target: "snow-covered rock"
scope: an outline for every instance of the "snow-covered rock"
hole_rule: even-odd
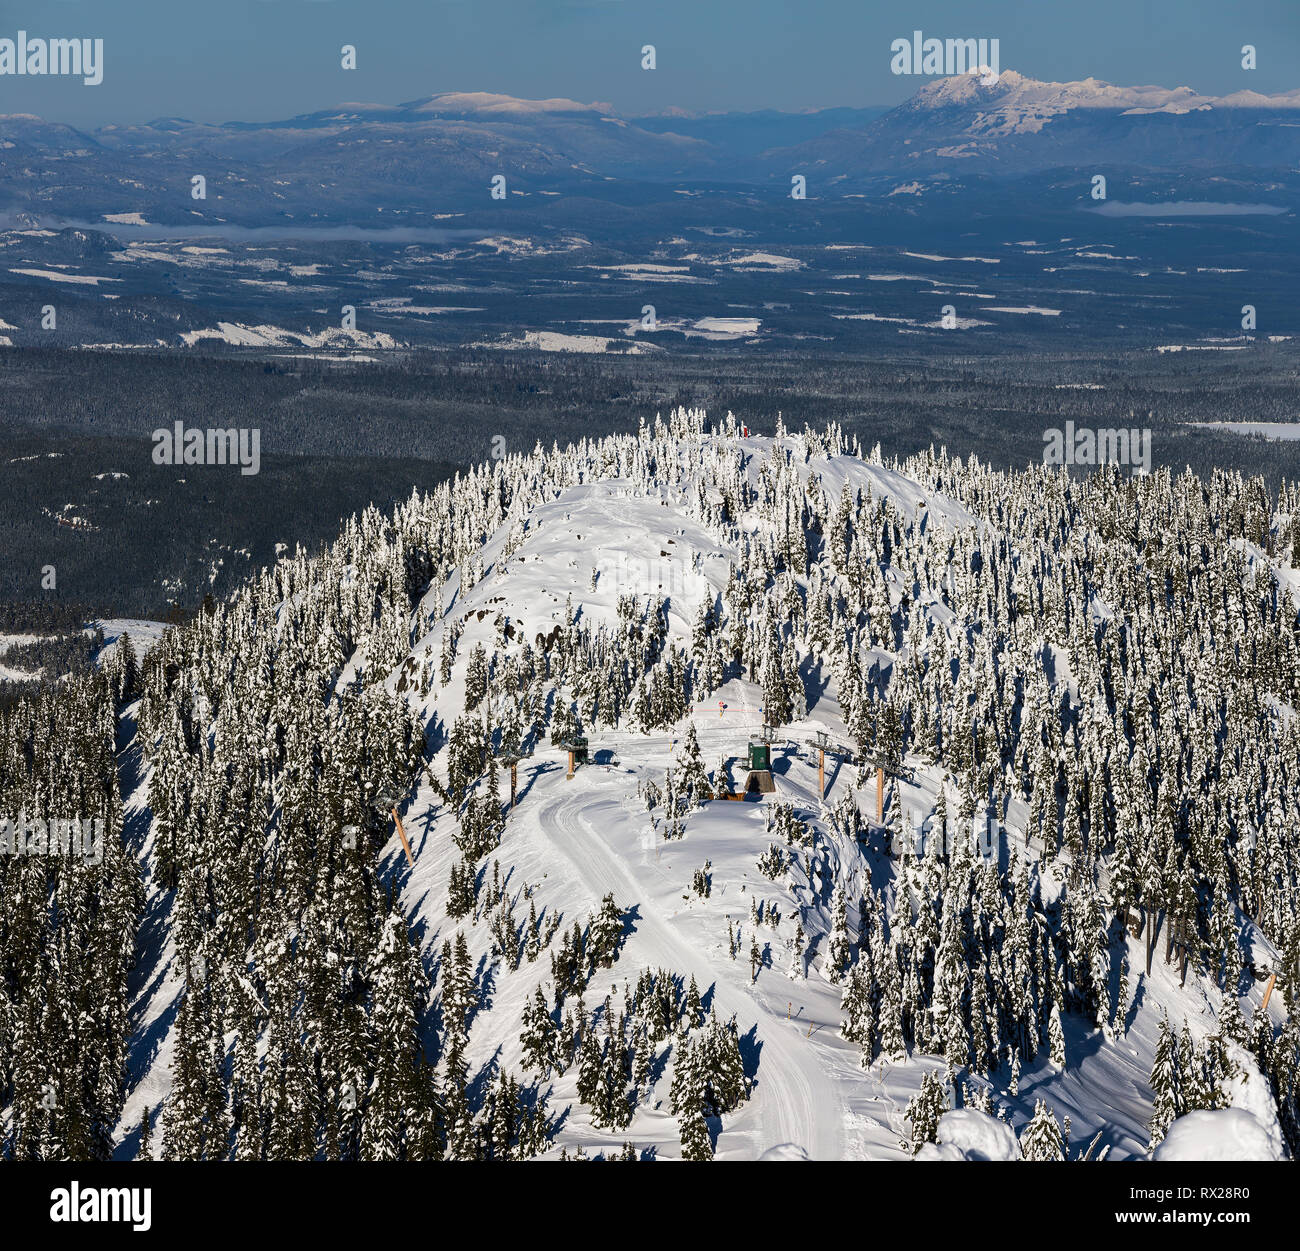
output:
[[[929,1161],[1014,1161],[1020,1158],[1019,1147],[1014,1133],[1009,1125],[977,1109],[965,1108],[948,1111],[940,1118],[937,1132],[938,1144],[925,1144],[914,1158]]]
[[[1259,1124],[1267,1136],[1272,1150],[1277,1153],[1266,1158],[1285,1159],[1284,1141],[1275,1102],[1253,1055],[1238,1044],[1230,1044],[1229,1056],[1237,1068],[1237,1074],[1224,1084],[1233,1109],[1248,1112]]]
[[[809,1157],[805,1149],[795,1143],[780,1143],[766,1150],[759,1158],[766,1161],[808,1161]]]
[[[1254,1115],[1242,1108],[1234,1107],[1214,1111],[1200,1110],[1189,1113],[1174,1121],[1164,1139],[1154,1153],[1154,1159],[1159,1162],[1196,1160],[1205,1161],[1277,1160],[1285,1159],[1280,1146],[1269,1131]]]

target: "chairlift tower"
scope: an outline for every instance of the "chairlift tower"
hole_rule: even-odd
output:
[[[570,780],[575,776],[576,763],[585,763],[588,756],[588,739],[584,736],[575,736],[571,739],[567,739],[557,744],[560,749],[568,752],[568,766],[565,780]]]
[[[914,774],[912,770],[902,765],[896,766],[881,759],[868,756],[864,758],[864,763],[872,765],[876,768],[877,814],[877,824],[883,824],[883,806],[884,782],[886,777],[899,780],[913,780]]]
[[[503,765],[507,765],[510,769],[511,787],[510,811],[514,810],[517,800],[517,766],[520,761],[531,757],[531,752],[508,750],[500,753],[496,757]]]
[[[376,796],[372,802],[378,811],[390,814],[393,820],[410,867],[415,868],[410,844],[404,830],[397,808],[401,797],[395,794],[387,793],[382,793]]]
[[[1262,1003],[1262,1011],[1267,1012],[1269,1001],[1275,985],[1279,979],[1285,981],[1285,972],[1283,964],[1280,960],[1271,960],[1270,965],[1270,975]]]
[[[818,751],[819,787],[819,801],[825,798],[824,768],[826,752],[852,759],[854,754],[853,750],[831,740],[824,730],[817,730],[812,739],[808,740],[808,745]]]

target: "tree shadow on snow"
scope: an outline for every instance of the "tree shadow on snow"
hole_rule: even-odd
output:
[[[533,789],[537,779],[540,775],[561,769],[562,767],[559,763],[551,761],[546,761],[534,766],[524,777],[520,777],[516,797],[516,804],[521,803],[530,793]]]
[[[620,952],[623,946],[636,931],[636,922],[641,919],[640,905],[635,902],[623,909],[623,924],[619,944]]]
[[[815,662],[809,657],[800,668],[800,676],[804,689],[806,708],[811,712],[826,694],[830,686],[831,676],[823,673],[823,662],[819,658]]]
[[[468,1081],[466,1087],[470,1107],[481,1107],[492,1082],[500,1071],[500,1060],[502,1048],[499,1044],[494,1052]]]
[[[489,952],[480,957],[475,977],[478,992],[466,1013],[466,1029],[468,1030],[481,1011],[489,1011],[492,1006],[496,982],[494,961]]]
[[[130,1080],[138,1082],[146,1076],[161,1046],[178,1014],[183,991],[180,987],[165,1010],[161,1013],[141,1032],[136,1034],[128,1056],[127,1069]]]
[[[1143,1002],[1146,996],[1146,977],[1138,979],[1138,984],[1128,1008],[1124,1022],[1126,1032],[1131,1029],[1136,1020]]]
[[[673,1051],[673,1045],[656,1051],[650,1067],[650,1085],[652,1090],[663,1077],[666,1071],[669,1059]]]
[[[137,1159],[140,1153],[141,1133],[139,1122],[123,1139],[114,1146],[110,1159],[115,1161],[132,1161]],[[153,1145],[157,1147],[160,1115],[163,1104],[159,1101],[158,1105],[146,1104],[146,1108],[149,1114]]]
[[[763,1045],[757,1034],[756,1024],[740,1036],[738,1042],[742,1063],[745,1073],[752,1083],[756,1083],[761,1053]]]
[[[160,958],[170,926],[170,919],[175,899],[175,891],[169,890],[155,896],[137,932],[136,943],[136,964],[127,976],[128,996],[135,1005],[137,1014],[142,1013],[165,977],[167,967]]]

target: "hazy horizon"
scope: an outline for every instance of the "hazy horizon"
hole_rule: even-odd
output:
[[[998,38],[1001,68],[1052,82],[1096,78],[1123,85],[1187,86],[1210,96],[1248,89],[1269,95],[1294,88],[1300,56],[1300,23],[1289,0],[1264,0],[1247,12],[1227,11],[1213,0],[1102,0],[1070,10],[1013,0],[991,0],[977,5],[939,0],[877,13],[847,0],[757,0],[742,10],[667,0],[651,12],[618,0],[480,0],[475,5],[456,0],[232,0],[211,30],[208,12],[181,11],[158,0],[139,0],[126,11],[110,11],[84,0],[7,6],[0,23],[0,37],[103,39],[103,81],[92,87],[70,77],[0,75],[0,114],[26,113],[84,128],[178,117],[210,123],[278,120],[350,103],[396,104],[448,91],[490,92],[530,99],[558,97],[605,103],[624,116],[646,116],[678,109],[693,113],[782,111],[893,106],[912,95],[927,78],[890,73],[890,43],[920,30],[929,38]],[[1247,43],[1257,48],[1257,69],[1242,69],[1240,49]],[[654,71],[641,69],[641,48],[650,43],[657,51]],[[341,68],[342,46],[356,47],[356,69]]]

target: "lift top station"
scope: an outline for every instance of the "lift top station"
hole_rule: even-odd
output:
[[[749,771],[742,793],[746,795],[772,793],[776,790],[771,771],[771,746],[776,736],[773,726],[764,723],[759,741],[750,741],[748,745],[748,763]]]

